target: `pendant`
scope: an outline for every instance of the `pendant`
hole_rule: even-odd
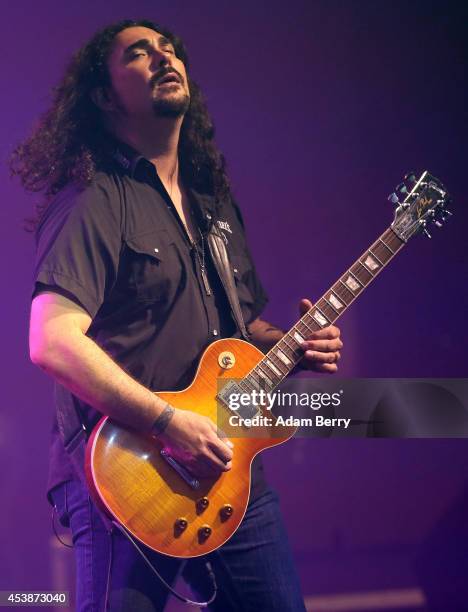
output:
[[[201,266],[201,272],[202,278],[206,293],[209,297],[211,294],[211,290],[206,272],[205,267]]]

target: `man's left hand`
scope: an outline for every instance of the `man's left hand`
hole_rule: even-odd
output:
[[[304,356],[298,365],[303,369],[327,373],[335,373],[338,368],[337,363],[340,358],[340,351],[343,346],[340,336],[340,329],[332,325],[315,332],[311,332],[301,346],[305,351]],[[307,312],[313,306],[309,299],[302,299],[299,306],[301,316]]]

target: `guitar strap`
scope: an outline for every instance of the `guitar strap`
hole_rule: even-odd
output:
[[[226,294],[228,298],[234,320],[243,339],[249,342],[250,336],[245,324],[241,308],[231,265],[224,240],[216,224],[213,223],[207,235],[207,239],[211,255],[217,271],[223,285]]]

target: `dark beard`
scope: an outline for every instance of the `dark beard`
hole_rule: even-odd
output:
[[[190,97],[185,93],[182,97],[170,97],[156,98],[153,102],[153,112],[159,117],[177,118],[184,115],[188,110],[190,102]]]

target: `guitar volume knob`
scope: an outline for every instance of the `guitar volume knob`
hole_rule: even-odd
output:
[[[224,504],[220,511],[221,519],[225,520],[229,519],[232,515],[234,510],[231,504]]]
[[[175,526],[178,531],[183,531],[187,528],[188,524],[187,518],[181,517],[177,519],[175,523]]]
[[[200,528],[198,532],[200,541],[204,541],[208,539],[212,532],[211,528],[207,523]]]
[[[207,509],[209,505],[209,499],[205,496],[196,501],[196,505],[197,511],[200,513]]]

